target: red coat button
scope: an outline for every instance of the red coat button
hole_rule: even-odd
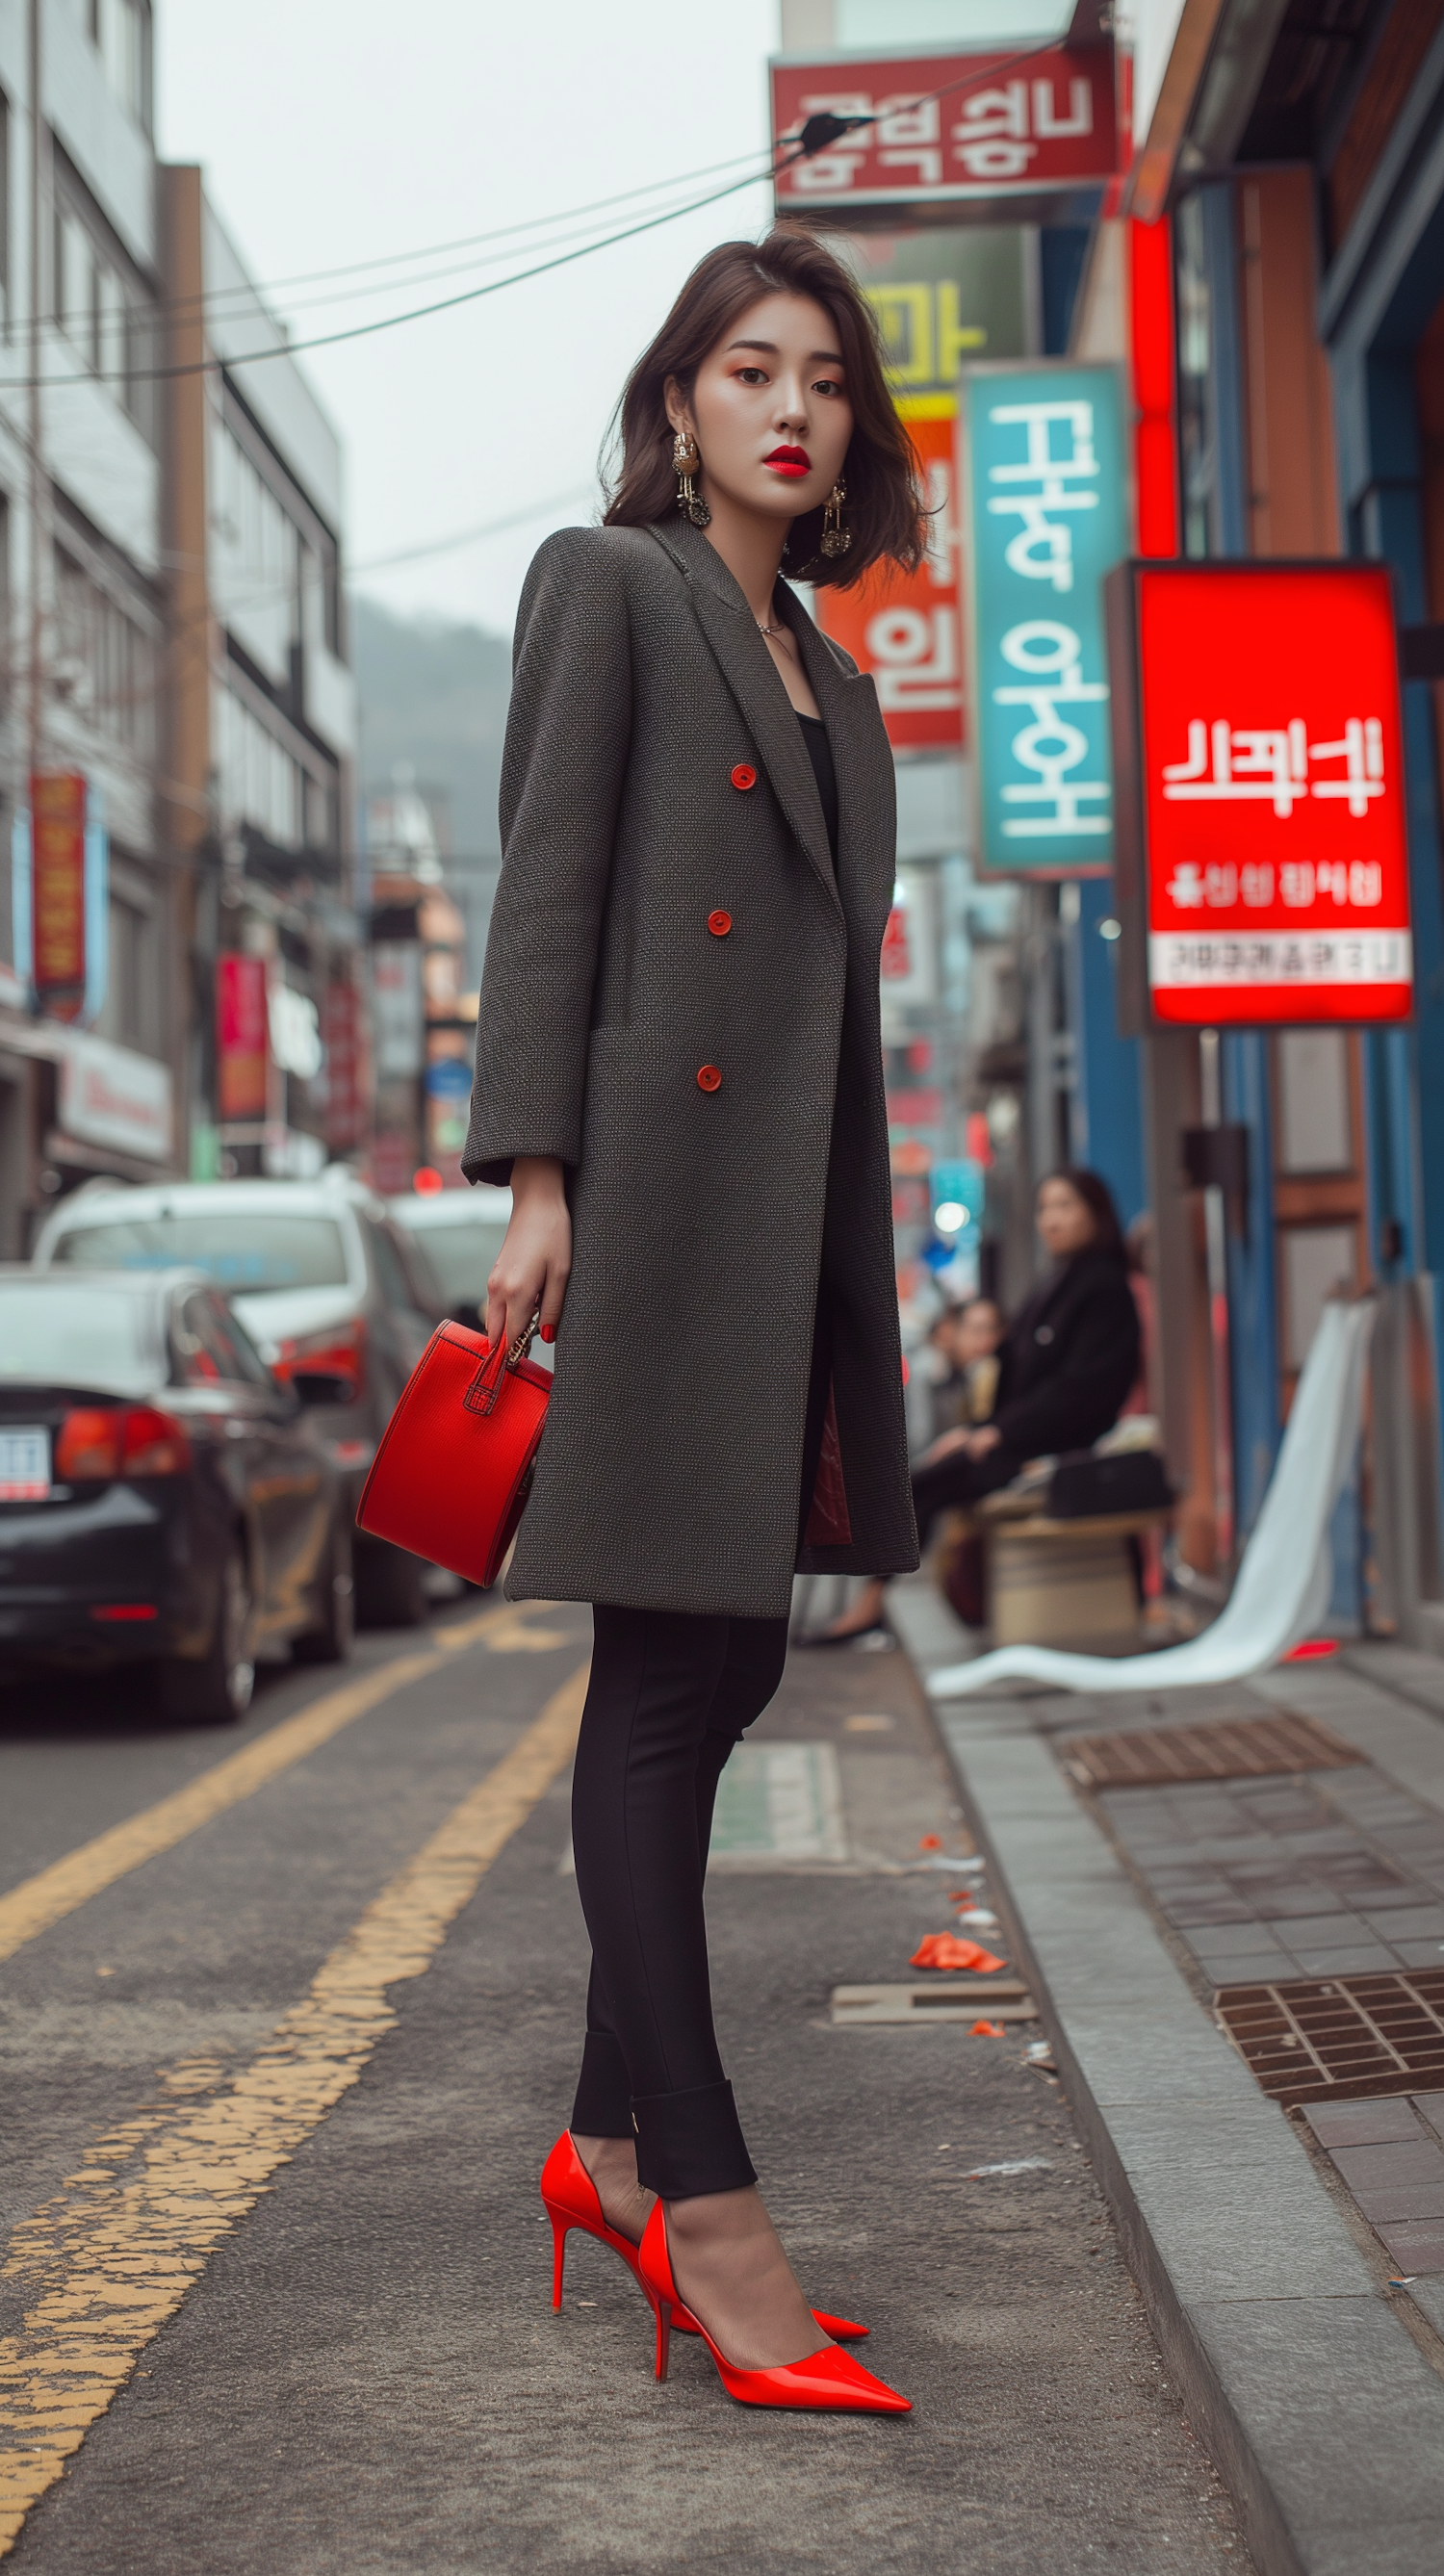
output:
[[[731,769],[730,778],[732,785],[739,791],[748,791],[755,785],[757,772],[748,764],[738,764]]]
[[[729,934],[732,926],[732,916],[724,909],[718,909],[709,913],[707,924],[710,934],[721,939]]]
[[[715,1065],[705,1064],[698,1069],[696,1078],[698,1086],[705,1092],[714,1092],[721,1086],[722,1078],[720,1070]]]

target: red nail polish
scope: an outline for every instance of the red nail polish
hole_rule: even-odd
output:
[[[549,1323],[543,1323],[540,1328],[540,1339],[547,1344],[551,1344],[555,1339],[555,1326]]]

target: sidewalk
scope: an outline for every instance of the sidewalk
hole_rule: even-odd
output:
[[[1039,2002],[1062,2081],[1187,2413],[1233,2495],[1258,2567],[1300,2576],[1437,2576],[1444,2551],[1444,2134],[1444,2033],[1410,1987],[1404,2001],[1434,2047],[1436,2072],[1388,2074],[1389,2109],[1347,2093],[1370,2061],[1392,2063],[1370,2010],[1386,2022],[1402,1976],[1444,1995],[1444,1667],[1392,1647],[1357,1647],[1338,1663],[1296,1665],[1244,1687],[1088,1698],[1012,1686],[1006,1696],[940,1704],[937,1716],[1007,1935],[1002,1945]],[[1342,1741],[1325,1767],[1239,1778],[1085,1787],[1062,1764],[1070,1739],[1280,1717],[1317,1720]],[[966,1633],[919,1576],[893,1586],[889,1615],[920,1677],[960,1657]],[[1295,2093],[1343,2084],[1345,2095],[1288,2110],[1268,2094],[1214,2016],[1213,1991],[1250,1984],[1274,2036],[1258,2053],[1269,2081]],[[1321,2044],[1265,1990],[1318,1980],[1324,2015],[1349,2022],[1346,2066],[1332,2031]]]

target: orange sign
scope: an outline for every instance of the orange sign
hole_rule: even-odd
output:
[[[86,780],[80,773],[32,773],[31,781],[33,945],[33,981],[38,1000],[54,1017],[72,1018],[82,1006],[86,984],[85,879]]]
[[[853,590],[822,588],[816,593],[821,627],[874,676],[888,736],[895,749],[959,748],[963,739],[958,552],[954,505],[954,397],[947,393],[899,399],[897,408],[910,433],[922,464],[931,533],[928,555],[918,573],[909,577],[886,565],[873,568]]]

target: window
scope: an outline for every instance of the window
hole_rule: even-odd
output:
[[[98,375],[152,445],[157,441],[159,412],[153,372],[154,346],[151,304],[136,276],[127,271],[122,255],[106,237],[102,217],[81,204],[81,182],[66,177],[55,203],[52,238],[52,280],[54,319],[79,359]],[[0,153],[0,188],[4,183],[4,156]]]
[[[152,1055],[163,1051],[164,982],[162,950],[163,924],[151,886],[139,871],[114,856],[111,862],[107,923],[108,952],[105,1000],[100,1017],[100,1033],[118,1043]]]
[[[291,651],[300,639],[301,538],[297,525],[228,422],[216,421],[211,455],[213,500],[211,524],[215,547],[215,591],[220,612],[252,658],[277,688],[290,684]]]
[[[100,54],[110,90],[145,129],[149,132],[150,48],[149,10],[144,0],[87,0],[89,35]]]
[[[302,771],[286,749],[232,690],[222,687],[215,697],[216,738],[213,748],[218,777],[223,829],[250,824],[278,848],[297,849],[303,846]]]
[[[158,662],[156,642],[62,545],[55,548],[56,600],[56,678],[64,682],[78,711],[145,765],[156,759]]]

